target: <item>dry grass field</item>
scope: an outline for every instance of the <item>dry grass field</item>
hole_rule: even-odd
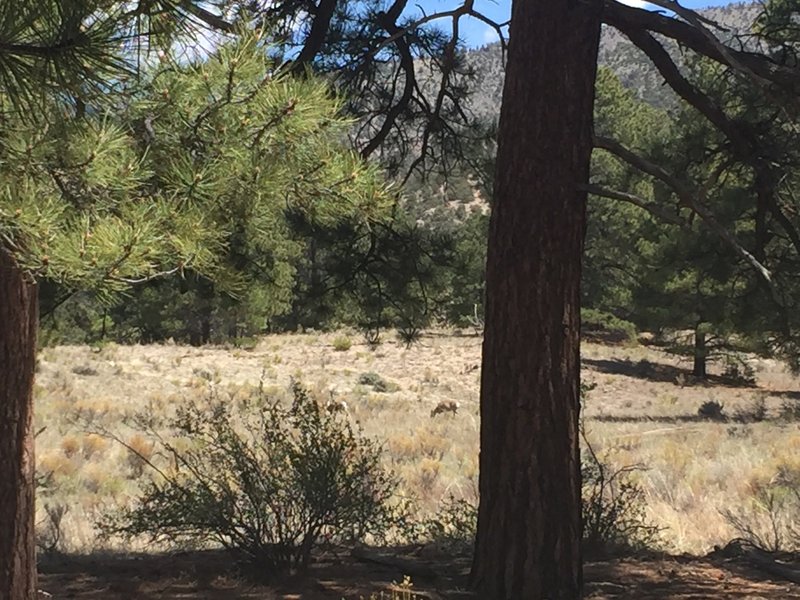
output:
[[[125,422],[136,410],[165,415],[182,403],[208,395],[210,387],[232,399],[260,385],[275,397],[288,398],[290,378],[300,378],[321,403],[334,397],[347,403],[350,418],[385,444],[387,461],[402,478],[404,491],[417,499],[423,511],[435,512],[446,497],[476,499],[478,456],[478,397],[481,339],[475,336],[431,333],[410,349],[388,337],[373,351],[356,333],[288,334],[263,337],[253,348],[189,347],[168,344],[143,346],[65,346],[44,349],[40,355],[37,384],[37,467],[45,486],[40,494],[39,519],[43,537],[60,531],[59,548],[76,553],[114,546],[115,542],[98,540],[93,524],[108,509],[130,500],[143,474],[143,464],[122,445],[91,431],[107,430],[147,455],[152,442]],[[800,425],[786,413],[799,413],[800,381],[773,360],[752,359],[758,383],[751,387],[727,385],[712,377],[711,383],[695,383],[687,375],[690,366],[656,348],[643,346],[609,346],[587,343],[583,345],[584,380],[596,386],[587,399],[584,414],[587,437],[604,460],[615,466],[642,465],[635,475],[645,490],[649,518],[663,529],[663,549],[673,553],[703,554],[736,535],[719,511],[750,506],[758,489],[778,477],[800,477]],[[717,400],[731,417],[766,409],[757,422],[711,421],[696,417],[701,403]],[[459,413],[431,416],[431,410],[441,401],[458,401]]]

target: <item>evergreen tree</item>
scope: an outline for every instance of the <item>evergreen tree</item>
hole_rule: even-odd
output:
[[[229,267],[232,254],[255,255],[272,263],[276,280],[281,281],[281,261],[294,250],[281,233],[281,215],[288,206],[326,224],[346,214],[376,219],[386,199],[379,177],[340,145],[344,125],[337,115],[339,105],[321,82],[280,77],[255,35],[222,47],[209,62],[174,64],[145,77],[146,90],[129,96],[111,95],[107,83],[124,74],[128,56],[115,40],[131,15],[113,4],[34,3],[12,11],[5,3],[0,38],[16,43],[0,52],[3,108],[0,148],[0,406],[0,599],[26,600],[35,597],[32,402],[37,320],[37,280],[45,278],[73,289],[89,289],[107,301],[132,285],[175,274],[191,272],[212,277],[234,294],[248,283]],[[178,21],[181,12],[160,15]],[[129,115],[127,122],[116,118],[120,112]],[[126,122],[139,123],[139,129],[126,127]]]
[[[630,202],[621,202],[596,194],[591,196],[588,205],[585,260],[582,276],[582,306],[628,320],[634,320],[636,309],[633,296],[638,281],[650,268],[642,254],[641,243],[663,232],[664,222],[643,208]],[[670,144],[670,115],[636,98],[635,93],[625,88],[617,76],[609,69],[600,67],[596,81],[595,132],[599,136],[614,135],[631,148],[651,148],[659,144],[665,146]],[[622,190],[633,197],[643,198],[648,206],[654,206],[652,183],[643,175],[607,153],[593,152],[590,189],[598,192],[608,189]]]
[[[225,258],[212,281],[198,273],[184,279],[197,315],[189,336],[199,343],[208,342],[214,329],[217,338],[236,334],[239,327],[254,333],[263,330],[266,323],[292,309],[297,276],[308,245],[315,242],[294,227],[298,218],[317,229],[335,229],[346,223],[367,229],[390,218],[391,203],[374,168],[367,167],[355,154],[343,151],[341,144],[348,123],[334,118],[342,106],[323,85],[309,80],[273,81],[275,64],[264,56],[256,56],[247,44],[224,47],[216,56],[195,65],[156,74],[139,101],[133,102],[128,119],[147,141],[147,157],[156,173],[149,185],[172,194],[176,184],[192,200],[204,204],[207,217],[225,231]]]
[[[641,140],[625,139],[628,130],[616,129],[616,140],[608,140],[615,130],[600,131],[600,146],[608,152],[595,153],[604,168],[594,190],[601,196],[629,203],[628,211],[639,212],[638,227],[609,232],[612,236],[600,245],[600,256],[611,256],[621,248],[630,254],[627,316],[643,327],[660,330],[694,329],[696,338],[688,353],[694,356],[694,374],[705,377],[709,334],[720,348],[730,347],[733,336],[755,347],[778,352],[792,364],[797,360],[794,309],[798,298],[793,281],[795,248],[785,242],[793,237],[796,225],[791,211],[776,203],[797,172],[796,129],[773,111],[775,98],[765,98],[763,90],[739,79],[708,60],[687,61],[686,77],[692,77],[692,98],[712,112],[718,124],[686,102],[643,131],[649,133]],[[637,104],[634,99],[619,97],[630,108]],[[617,205],[611,209],[616,213],[625,209]],[[614,169],[624,177],[614,179]]]
[[[704,378],[709,350],[705,336],[710,332],[718,342],[726,341],[736,330],[736,317],[740,315],[743,287],[750,278],[730,246],[698,219],[688,219],[678,205],[670,211],[670,190],[610,152],[599,151],[594,154],[592,189],[598,192],[591,202],[584,281],[585,304],[623,317],[648,331],[683,330],[690,329],[696,331],[696,342],[689,352],[695,359],[695,374]],[[685,111],[677,115],[650,107],[623,88],[614,73],[601,70],[598,78],[597,133],[601,136],[616,135],[617,141],[673,172],[698,174],[699,163],[704,165],[705,148],[713,143],[713,131],[694,132],[689,125],[699,123],[693,113]],[[714,209],[719,223],[732,231],[749,204],[734,180],[714,189]],[[624,195],[614,199],[613,194],[602,195],[609,190],[624,190]],[[739,332],[747,326],[740,323]]]

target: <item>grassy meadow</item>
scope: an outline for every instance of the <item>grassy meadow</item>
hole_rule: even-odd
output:
[[[189,347],[170,344],[141,346],[65,346],[45,348],[40,354],[36,387],[37,467],[40,484],[38,515],[41,540],[62,550],[76,552],[118,547],[118,541],[99,539],[94,524],[104,512],[131,501],[147,468],[125,445],[146,456],[155,451],[151,441],[128,423],[136,411],[165,416],[186,401],[207,397],[211,389],[235,402],[261,384],[269,395],[288,400],[291,378],[299,378],[320,403],[344,400],[350,418],[385,445],[385,460],[402,479],[403,492],[415,498],[423,512],[434,513],[449,496],[477,501],[479,415],[480,337],[433,331],[409,349],[386,334],[384,342],[372,350],[356,332],[270,335],[250,347]],[[584,406],[584,427],[594,450],[613,467],[641,466],[634,476],[644,489],[649,520],[663,528],[663,548],[671,552],[701,554],[737,535],[720,511],[752,506],[758,491],[777,477],[800,477],[800,426],[797,421],[800,381],[776,361],[752,358],[756,386],[693,382],[689,375],[691,365],[654,347],[583,344],[584,382],[595,384]],[[699,419],[697,410],[707,400],[723,404],[727,420]],[[455,400],[461,405],[458,413],[430,414],[439,403]]]

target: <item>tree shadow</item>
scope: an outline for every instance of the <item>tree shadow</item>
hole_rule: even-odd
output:
[[[470,559],[468,553],[460,554],[430,547],[414,547],[370,549],[367,555],[372,561],[357,557],[348,549],[320,553],[307,572],[267,584],[246,578],[238,571],[229,554],[217,550],[154,554],[123,554],[99,553],[94,555],[47,557],[40,560],[40,589],[58,598],[120,600],[351,600],[391,590],[394,582],[402,581],[407,567],[413,563],[424,572],[412,576],[417,597],[432,600],[479,600],[477,595],[468,592]],[[689,598],[733,599],[758,597],[800,600],[800,586],[764,579],[763,574],[736,563],[711,557],[679,557],[656,553],[644,553],[633,556],[593,556],[585,562],[586,598],[607,598],[631,600]],[[425,569],[436,573],[433,578],[423,576]]]
[[[634,415],[598,415],[586,416],[586,420],[591,421],[610,423],[664,423],[668,424],[687,423],[725,423],[729,421],[728,419],[712,419],[695,414],[693,415],[644,416]]]
[[[735,562],[718,560],[708,557],[678,557],[666,556],[641,558],[633,557],[610,560],[589,561],[584,570],[587,583],[584,597],[621,600],[670,599],[683,599],[708,598],[734,600],[749,598],[765,598],[800,599],[800,587],[783,580],[777,581],[746,565]]]
[[[770,390],[768,395],[784,398],[791,400],[795,400],[800,401],[800,391],[794,390],[788,390],[774,391]]]
[[[118,600],[256,600],[338,600],[370,597],[385,591],[411,573],[416,588],[457,589],[469,568],[469,560],[450,555],[446,561],[437,560],[435,569],[405,547],[376,549],[370,552],[371,560],[357,557],[349,548],[330,549],[316,553],[314,561],[306,571],[268,578],[250,568],[241,568],[230,553],[221,550],[151,553],[127,553],[99,552],[88,555],[73,555],[63,554],[40,557],[38,567],[40,589],[59,598]],[[380,556],[395,558],[381,561]]]
[[[582,358],[582,364],[596,371],[609,374],[620,375],[655,382],[670,383],[684,387],[700,386],[704,387],[715,386],[757,388],[756,384],[718,375],[709,374],[706,378],[700,378],[693,376],[689,370],[661,363],[655,363],[645,359],[635,362],[628,359],[604,359]]]

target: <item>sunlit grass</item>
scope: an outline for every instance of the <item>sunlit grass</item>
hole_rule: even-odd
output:
[[[402,494],[414,498],[422,515],[435,513],[447,497],[477,501],[480,338],[469,336],[435,335],[408,349],[391,336],[373,350],[355,332],[307,335],[293,334],[267,336],[246,353],[235,347],[185,347],[172,344],[144,346],[60,347],[43,349],[37,381],[37,430],[45,428],[37,439],[37,462],[40,481],[40,518],[44,503],[69,506],[63,520],[65,549],[86,550],[99,547],[93,523],[106,508],[130,501],[147,469],[145,460],[152,452],[152,442],[126,423],[126,417],[138,411],[149,411],[155,418],[172,414],[184,402],[205,397],[212,387],[239,403],[259,386],[272,397],[286,401],[291,377],[301,378],[321,406],[335,398],[347,403],[347,418],[384,444],[386,463],[403,479]],[[755,486],[779,472],[800,471],[800,439],[797,422],[778,418],[799,382],[774,361],[755,360],[760,389],[693,385],[684,377],[656,380],[610,372],[609,365],[635,366],[644,361],[678,372],[688,365],[649,347],[612,347],[586,343],[584,379],[597,384],[584,405],[585,426],[594,448],[614,466],[643,465],[637,476],[646,493],[649,518],[666,529],[663,538],[669,551],[701,553],[735,535],[719,511],[746,504]],[[763,398],[768,420],[756,423],[695,421],[698,407],[708,399],[722,403],[728,415],[751,405],[756,397]],[[460,404],[459,413],[430,416],[433,406],[452,399]],[[337,352],[336,340],[346,336],[352,347]],[[112,431],[128,448],[96,432]]]

